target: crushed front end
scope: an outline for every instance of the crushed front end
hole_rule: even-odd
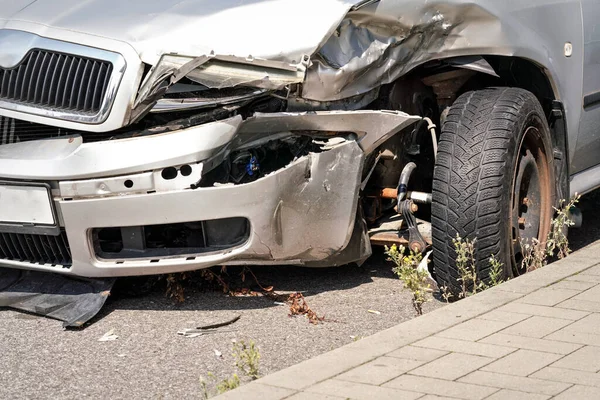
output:
[[[228,264],[260,264],[328,266],[364,261],[372,252],[359,199],[367,177],[366,159],[383,143],[419,119],[400,112],[364,107],[374,101],[373,93],[348,100],[319,104],[301,98],[300,92],[309,61],[308,55],[296,63],[214,55],[187,57],[171,54],[163,55],[155,65],[149,65],[116,43],[103,50],[18,30],[0,29],[0,43],[11,43],[13,52],[0,58],[0,266],[38,270],[88,277],[107,277],[170,273]]]

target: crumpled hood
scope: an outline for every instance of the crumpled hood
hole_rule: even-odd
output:
[[[11,0],[0,7],[0,28],[19,29],[19,22],[33,23],[42,26],[83,33],[125,42],[135,49],[145,63],[155,64],[163,53],[176,53],[193,56],[206,55],[211,53],[278,60],[292,63],[299,62],[302,55],[313,53],[324,40],[337,26],[348,11],[359,0]]]

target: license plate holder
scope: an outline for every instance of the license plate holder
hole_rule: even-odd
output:
[[[42,183],[15,182],[7,181],[0,181],[0,232],[8,233],[57,235],[61,232],[51,192],[50,185]]]

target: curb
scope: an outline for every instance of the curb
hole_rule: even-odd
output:
[[[290,397],[300,393],[305,389],[318,383],[334,377],[396,350],[421,340],[519,299],[599,264],[600,241],[578,251],[567,258],[512,280],[468,298],[451,304],[409,321],[405,322],[361,340],[305,361],[252,382],[215,398],[219,400],[236,399],[278,400]]]

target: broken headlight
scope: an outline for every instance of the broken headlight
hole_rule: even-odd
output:
[[[250,88],[255,89],[249,93],[255,94],[259,91],[277,90],[294,83],[301,83],[304,79],[307,65],[309,61],[307,56],[298,64],[294,65],[279,61],[261,60],[250,58],[242,58],[231,56],[218,56],[214,55],[195,57],[168,54],[162,56],[158,64],[151,69],[144,80],[134,104],[133,119],[137,118],[155,106],[156,102],[162,98],[172,86],[185,79],[193,84],[197,84],[199,90],[207,89],[244,88]],[[178,107],[170,102],[171,110]],[[243,96],[247,96],[249,92],[245,91]]]

